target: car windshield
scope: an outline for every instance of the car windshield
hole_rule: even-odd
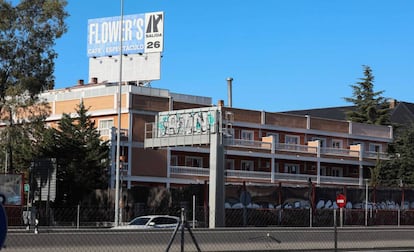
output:
[[[146,225],[147,223],[150,219],[149,217],[141,217],[137,218],[130,222],[129,225]]]

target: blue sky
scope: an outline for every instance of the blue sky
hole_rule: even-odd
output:
[[[363,76],[363,65],[368,65],[373,69],[375,91],[384,91],[383,96],[414,103],[414,1],[408,0],[387,1],[383,0],[313,0],[213,0],[205,1],[175,0],[124,0],[124,15],[161,11],[165,12],[164,31],[164,49],[161,67],[161,80],[153,81],[151,87],[167,89],[173,92],[212,97],[214,103],[221,99],[227,104],[227,77],[233,77],[233,107],[270,111],[281,111],[351,105],[342,98],[352,96],[351,86]],[[116,16],[120,16],[120,0],[91,0],[83,1],[69,0],[67,10],[71,16],[67,19],[69,30],[57,43],[55,48],[59,55],[56,61],[56,88],[73,87],[79,79],[88,80],[88,60],[86,52],[87,26],[88,19]]]

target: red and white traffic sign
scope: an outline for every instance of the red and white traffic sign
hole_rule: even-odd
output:
[[[339,208],[343,208],[346,204],[346,199],[345,195],[341,194],[338,194],[336,199],[336,203]]]

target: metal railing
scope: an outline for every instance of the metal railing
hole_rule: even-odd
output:
[[[233,178],[246,179],[271,181],[272,177],[272,173],[263,171],[252,171],[240,170],[226,169],[225,172],[225,177],[229,178]],[[204,176],[208,177],[210,172],[209,168],[194,167],[180,166],[170,166],[170,173],[174,175],[182,175],[191,177],[194,176]],[[313,181],[317,181],[317,176],[308,174],[278,173],[273,173],[273,180],[280,181],[292,181],[307,182],[310,177]],[[340,184],[355,185],[359,185],[359,178],[346,177],[326,176],[320,176],[320,183]]]
[[[352,150],[348,149],[336,148],[331,148],[325,147],[320,149],[321,154],[330,155],[340,156],[353,157],[359,157],[360,153],[359,151]]]
[[[237,147],[246,148],[269,149],[270,151],[272,144],[268,142],[257,141],[241,139],[227,138],[225,138],[224,143],[227,146]]]
[[[170,170],[171,174],[187,175],[192,176],[209,176],[210,169],[208,168],[195,167],[181,166],[170,166]]]
[[[269,172],[255,171],[237,170],[233,170],[227,169],[226,172],[226,177],[239,178],[259,179],[263,179],[270,180],[271,178],[271,173]]]

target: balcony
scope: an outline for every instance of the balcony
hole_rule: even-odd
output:
[[[307,183],[311,177],[312,181],[317,181],[317,175],[303,174],[277,173],[258,171],[232,170],[227,169],[225,172],[225,177],[227,181],[239,181],[240,183],[247,180],[248,181],[260,183],[288,182],[292,182]],[[209,168],[192,167],[180,166],[170,166],[170,174],[174,177],[178,176],[182,178],[183,177],[188,177],[188,179],[192,179],[195,177],[203,177],[207,180],[209,177]],[[344,177],[324,176],[320,176],[320,183],[329,184],[359,185],[359,178]]]
[[[388,153],[377,152],[367,151],[368,152],[364,152],[364,156],[365,158],[374,159],[389,160],[390,158]]]
[[[299,153],[312,153],[316,154],[317,152],[317,147],[305,145],[292,144],[278,143],[277,142],[275,150],[278,151],[285,151]]]
[[[173,174],[177,175],[194,176],[204,176],[208,177],[209,175],[209,168],[192,167],[182,166],[171,166],[170,169],[170,173]]]
[[[262,141],[256,141],[241,139],[225,138],[224,143],[225,147],[236,148],[243,150],[257,150],[257,152],[263,152],[263,150],[273,151],[276,153],[287,153],[292,155],[303,154],[310,154],[316,157],[318,156],[318,148],[321,157],[329,158],[358,158],[362,155],[363,158],[370,159],[380,159],[385,160],[389,159],[388,153],[378,152],[370,152],[368,151],[361,154],[360,145],[351,145],[349,149],[337,148],[320,147],[316,141],[309,141],[307,145],[292,144],[282,143],[275,143],[268,137],[264,137]],[[274,148],[271,147],[274,143]]]

